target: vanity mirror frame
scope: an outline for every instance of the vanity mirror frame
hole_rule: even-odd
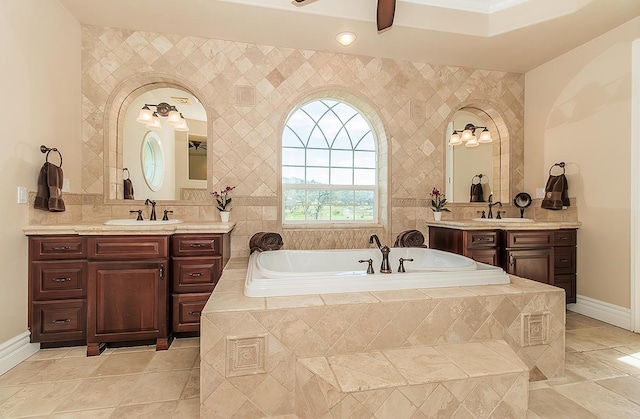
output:
[[[123,121],[128,108],[135,99],[146,92],[160,88],[173,88],[183,90],[196,97],[204,107],[207,117],[207,191],[211,191],[215,181],[213,177],[214,155],[212,149],[213,117],[210,105],[202,98],[206,97],[187,81],[163,74],[142,74],[131,77],[115,87],[106,104],[104,118],[104,143],[103,200],[105,204],[119,204],[130,205],[138,201],[143,202],[145,198],[136,196],[136,200],[125,200],[119,197],[123,197],[122,146],[118,147],[123,139],[124,126]],[[210,205],[213,199],[208,192],[205,200],[161,200],[162,204],[175,205]]]
[[[444,125],[443,161],[445,165],[447,160],[447,152],[449,139],[447,136],[447,128],[457,112],[464,111],[472,113],[479,119],[483,121],[484,126],[491,126],[495,125],[498,135],[493,137],[493,141],[500,141],[500,156],[499,169],[494,169],[493,202],[500,201],[505,205],[510,205],[512,197],[512,191],[516,191],[510,171],[512,161],[511,154],[511,142],[512,136],[506,122],[501,113],[494,105],[486,101],[475,101],[462,104],[458,107],[452,110],[446,119]],[[479,206],[484,207],[488,204],[485,202],[450,202],[448,205],[453,207],[458,206]],[[495,183],[495,174],[499,172],[499,182],[497,186]],[[444,176],[446,176],[446,166],[443,169]],[[485,193],[485,201],[489,195]],[[463,144],[457,147],[464,147]],[[468,183],[471,185],[471,178]]]

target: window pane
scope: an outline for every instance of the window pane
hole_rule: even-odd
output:
[[[309,184],[329,184],[329,168],[307,168],[307,172],[306,183]]]
[[[354,167],[365,168],[376,168],[376,153],[368,151],[354,151]]]
[[[354,191],[348,190],[346,191],[332,191],[331,212],[331,216],[332,220],[354,220]]]
[[[370,220],[374,220],[374,196],[375,196],[373,191],[355,191],[355,220],[365,221]]]
[[[367,150],[376,151],[374,138],[372,132],[368,132],[363,138],[353,139],[358,142],[355,148],[357,150]]]
[[[353,167],[353,151],[341,151],[331,150],[331,167]]]
[[[353,180],[352,178],[353,174],[353,169],[341,169],[331,168],[331,185],[353,185]]]
[[[309,149],[307,152],[307,166],[320,166],[329,167],[329,150],[325,149],[326,150]]]
[[[287,122],[287,126],[294,132],[304,141],[309,137],[311,130],[315,124],[313,120],[306,114],[300,110],[294,112]]]
[[[301,149],[285,148],[283,146],[282,153],[282,165],[294,165],[305,166],[305,150]]]
[[[301,108],[314,122],[318,121],[329,109],[322,101],[314,101],[305,105]]]
[[[371,131],[371,130],[368,124],[361,115],[357,115],[349,121],[346,125],[347,129],[349,132],[351,138],[355,141],[359,140],[364,137],[368,133]]]
[[[354,185],[376,185],[375,173],[376,173],[374,169],[354,169]]]
[[[324,190],[307,190],[307,199],[305,207],[306,220],[330,220],[330,191]]]
[[[284,220],[305,220],[305,216],[306,192],[305,190],[283,190],[284,214]]]
[[[284,130],[282,138],[282,146],[285,147],[303,147],[304,145],[291,129],[291,128],[287,126]]]
[[[312,132],[307,142],[307,147],[312,148],[330,148],[323,134],[318,127],[315,127]]]
[[[352,144],[346,129],[342,129],[334,140],[332,145],[332,149],[352,150],[353,148]]]
[[[301,184],[305,182],[305,167],[282,167],[282,182],[286,184]]]
[[[333,110],[343,122],[345,122],[352,118],[352,117],[358,113],[359,112],[352,107],[344,103],[338,103],[337,105],[333,107]]]
[[[319,128],[320,128],[329,142],[330,144],[333,138],[335,138],[339,131],[342,129],[343,125],[342,123],[333,112],[328,112],[330,113],[325,114],[322,118],[318,123]]]

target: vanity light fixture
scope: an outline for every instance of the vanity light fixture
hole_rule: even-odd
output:
[[[464,130],[455,130],[451,136],[449,142],[449,146],[454,146],[459,145],[465,142],[465,147],[476,147],[483,143],[490,143],[493,141],[487,127],[477,126],[470,124],[466,124]],[[478,139],[475,134],[476,130],[482,130]]]
[[[162,102],[158,104],[145,104],[141,110],[136,120],[141,123],[145,124],[146,127],[150,129],[161,129],[162,127],[159,116],[165,117],[167,118],[166,122],[174,127],[174,130],[179,131],[188,131],[189,129],[186,120],[176,107],[165,102]],[[155,107],[155,111],[151,111],[150,107]]]
[[[355,40],[358,37],[352,32],[340,32],[336,37],[337,40],[340,44],[344,46],[348,46],[352,44]]]

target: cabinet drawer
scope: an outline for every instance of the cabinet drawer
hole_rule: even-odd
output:
[[[466,251],[465,256],[469,257],[478,262],[487,264],[495,266],[500,266],[499,259],[499,253],[497,248],[492,249],[474,249]]]
[[[498,235],[496,231],[466,231],[466,248],[489,247],[493,247],[497,246],[498,242]]]
[[[554,247],[554,270],[555,274],[572,274],[576,273],[576,247]]]
[[[200,320],[201,312],[209,298],[210,293],[196,293],[192,294],[174,294],[172,298],[173,308],[172,312],[173,316],[172,325],[172,330],[175,332],[195,332],[199,331],[200,325]]]
[[[30,237],[30,260],[48,260],[71,259],[81,259],[86,258],[86,241],[84,237],[76,236],[50,236],[46,237]]]
[[[554,285],[561,288],[565,289],[566,302],[567,304],[572,303],[576,303],[576,275],[572,274],[568,274],[564,275],[555,275],[554,280]]]
[[[506,248],[525,248],[548,247],[553,246],[553,231],[506,231]]]
[[[576,246],[577,240],[577,235],[575,229],[565,229],[563,230],[558,230],[554,232],[554,246]]]
[[[87,281],[87,262],[83,261],[65,261],[57,262],[53,261],[51,262],[33,262],[31,267],[32,271],[33,297],[36,300],[82,298],[86,297]]]
[[[54,342],[86,340],[86,304],[85,300],[79,299],[77,300],[70,300],[47,302],[36,302],[32,303],[32,342]]]
[[[223,236],[220,234],[196,234],[192,235],[176,235],[172,236],[172,256],[218,256],[222,255]]]
[[[173,292],[185,293],[204,292],[211,292],[221,275],[222,267],[222,260],[221,256],[204,258],[172,258],[172,278]]]
[[[168,258],[168,238],[165,236],[102,236],[100,237],[89,237],[87,246],[89,259],[100,260],[132,260],[149,259]]]

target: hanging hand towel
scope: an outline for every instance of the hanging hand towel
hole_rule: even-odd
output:
[[[483,188],[481,182],[481,180],[483,176],[481,173],[480,175],[476,175],[473,177],[471,186],[470,191],[470,202],[484,202],[483,192]],[[478,178],[479,180],[477,184],[473,183],[475,178]]]
[[[45,162],[41,169],[38,177],[36,199],[35,197],[34,208],[54,212],[61,212],[65,211],[65,205],[61,195],[61,191],[63,183],[63,172],[61,167],[49,162]]]
[[[566,177],[563,172],[563,174],[555,176],[556,175],[550,175],[545,188],[545,196],[542,202],[541,207],[546,209],[557,210],[563,209],[569,206],[570,202],[568,196],[568,183]]]
[[[131,200],[135,199],[134,196],[134,191],[131,179],[125,179],[123,180],[124,192],[124,199],[131,199]]]

